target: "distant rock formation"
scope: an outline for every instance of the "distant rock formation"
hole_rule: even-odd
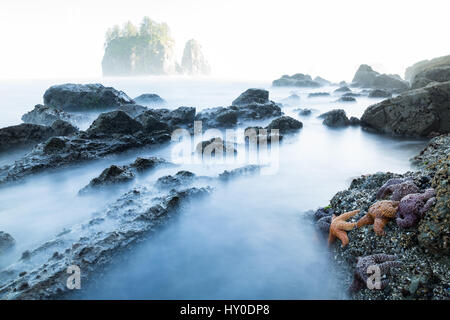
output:
[[[211,69],[202,52],[201,46],[196,40],[192,39],[186,42],[183,54],[181,65],[182,72],[191,75],[208,75],[211,73]]]
[[[444,66],[450,66],[450,55],[439,57],[429,60],[425,60],[418,62],[411,66],[406,69],[405,74],[405,79],[408,81],[413,82],[414,77],[421,72],[434,68]]]
[[[158,23],[145,16],[138,28],[129,21],[121,28],[117,25],[107,31],[105,45],[105,50],[102,62],[103,76],[127,76],[150,75],[167,75],[180,73],[195,74],[210,74],[210,68],[201,51],[200,45],[197,41],[193,40],[188,41],[184,50],[182,65],[176,62],[174,51],[174,46],[175,42],[171,36],[168,25],[164,23]]]
[[[279,86],[300,87],[319,87],[323,85],[320,82],[312,80],[311,76],[300,73],[298,73],[291,76],[287,75],[283,75],[280,79],[274,80],[272,84],[274,86]]]
[[[388,90],[391,92],[400,93],[405,91],[409,89],[409,83],[401,79],[399,75],[393,75],[381,74],[373,70],[370,66],[363,64],[358,69],[354,76],[352,85],[354,86],[367,88]]]

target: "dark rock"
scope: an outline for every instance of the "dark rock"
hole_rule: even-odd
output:
[[[392,97],[392,93],[389,92],[385,90],[379,89],[375,89],[371,91],[370,92],[368,96],[368,97],[373,98],[388,98]]]
[[[16,148],[28,147],[46,140],[50,137],[55,136],[63,136],[70,135],[78,131],[77,129],[67,122],[60,120],[55,121],[51,127],[32,124],[22,124],[0,129],[0,151],[5,151]]]
[[[113,109],[125,104],[135,103],[126,94],[111,87],[105,87],[100,84],[88,84],[84,85],[80,84],[64,84],[50,87],[44,94],[44,104],[59,110],[70,111],[93,111]]]
[[[74,124],[76,124],[87,119],[81,115],[72,114],[46,106],[37,104],[33,110],[27,113],[22,116],[22,121],[26,123],[36,124],[41,125],[50,126],[57,120],[62,120]]]
[[[450,82],[446,82],[431,86],[406,92],[394,98],[388,99],[367,108],[362,116],[361,121],[363,125],[383,133],[408,136],[420,136],[427,137],[431,132],[446,133],[450,132]]]
[[[91,125],[86,132],[90,134],[100,135],[119,134],[132,134],[144,129],[141,123],[133,119],[128,115],[125,112],[117,110],[119,111],[113,111],[106,113],[102,113]]]
[[[192,172],[186,171],[180,171],[173,175],[169,175],[159,178],[155,184],[155,186],[161,189],[171,189],[175,188],[183,187],[192,183],[194,180],[196,176]]]
[[[166,101],[156,94],[143,94],[133,99],[135,103],[146,105],[160,105],[165,103]]]
[[[317,220],[319,220],[324,217],[331,216],[335,213],[331,206],[326,207],[317,209],[314,213],[314,218]]]
[[[323,124],[330,127],[344,127],[350,125],[350,122],[344,110],[340,109],[336,109],[325,113],[319,116],[319,118],[323,118]]]
[[[15,244],[15,241],[13,237],[9,234],[2,231],[0,231],[0,255],[9,250],[13,248]]]
[[[287,116],[283,116],[273,120],[273,121],[265,128],[270,130],[274,129],[278,129],[279,133],[284,134],[297,131],[301,129],[303,126],[302,122],[299,121],[291,117]]]
[[[129,170],[129,168],[125,166],[119,166],[113,165],[103,171],[99,176],[91,180],[91,181],[87,186],[80,190],[80,194],[86,193],[87,191],[108,185],[122,184],[134,180],[135,176],[133,172]]]
[[[333,91],[335,92],[351,92],[351,89],[346,86],[344,86],[339,88],[335,90]]]
[[[362,64],[358,69],[353,79],[353,84],[357,86],[368,88],[379,89],[383,89],[388,90],[394,92],[403,92],[409,89],[409,84],[398,76],[389,75],[385,74],[381,74],[375,71],[369,66]]]
[[[351,126],[355,126],[360,125],[360,120],[357,118],[352,116],[351,118],[350,116],[349,123]]]
[[[344,96],[340,97],[337,101],[340,102],[356,102],[356,99],[354,97],[350,96]]]
[[[148,110],[137,117],[136,120],[141,124],[142,124],[144,132],[149,133],[157,132],[159,131],[163,131],[170,132],[170,128],[168,124],[164,122],[161,121],[161,117],[153,111],[152,110]]]
[[[229,128],[234,127],[237,123],[238,117],[238,113],[237,109],[226,108],[222,107],[213,108],[205,109],[198,113],[195,117],[195,121],[202,121],[203,128]]]
[[[235,177],[239,177],[248,176],[256,174],[260,172],[260,166],[256,165],[248,165],[243,167],[242,167],[228,171],[229,170],[225,170],[223,173],[219,174],[219,178],[222,180],[228,180]]]
[[[145,158],[139,157],[129,166],[134,169],[138,172],[142,172],[147,171],[162,165],[169,165],[169,161],[168,163],[165,159],[155,157]]]
[[[346,93],[345,93],[341,96],[344,97],[359,97],[362,95],[359,93],[348,92]]]
[[[232,105],[237,106],[242,106],[255,103],[260,104],[264,104],[269,103],[269,93],[267,90],[257,89],[248,89],[232,102]]]
[[[307,108],[302,108],[304,109],[300,109],[296,110],[300,116],[308,116],[312,114],[312,110]]]
[[[129,115],[131,118],[135,118],[141,114],[148,110],[148,108],[144,106],[136,104],[127,104],[119,107],[116,109],[122,111]]]
[[[313,81],[310,75],[306,75],[299,73],[291,76],[287,75],[283,75],[280,79],[274,80],[272,84],[274,86],[281,86],[302,87],[320,87],[321,85],[318,81]]]
[[[322,97],[329,96],[330,96],[330,93],[326,92],[313,92],[315,93],[310,93],[308,94],[308,98]]]
[[[215,157],[213,156],[229,154],[227,153],[237,154],[237,150],[235,148],[234,144],[223,140],[219,137],[204,141],[197,144],[196,149],[197,153],[204,155]]]

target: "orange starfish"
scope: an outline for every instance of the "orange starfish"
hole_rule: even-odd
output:
[[[373,224],[374,225],[373,229],[377,235],[384,235],[385,233],[383,229],[390,219],[396,218],[396,214],[398,209],[399,201],[386,200],[382,200],[377,202],[371,206],[368,210],[367,214],[363,217],[357,222],[357,227],[361,227],[365,225]]]
[[[332,220],[329,231],[329,237],[328,242],[329,244],[333,243],[336,237],[340,239],[342,243],[342,247],[345,247],[349,242],[349,240],[346,231],[352,230],[356,225],[356,223],[347,222],[346,220],[352,217],[357,214],[361,210],[355,210],[348,212],[344,213],[336,217],[335,215],[332,216]]]

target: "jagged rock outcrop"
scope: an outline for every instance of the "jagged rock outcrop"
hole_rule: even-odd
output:
[[[102,171],[102,173],[97,177],[91,180],[89,184],[79,191],[80,196],[96,190],[100,190],[106,186],[121,185],[133,181],[137,175],[142,174],[148,171],[157,167],[171,164],[165,160],[161,158],[153,157],[148,158],[144,158],[138,157],[132,164],[120,166],[114,165],[111,166]]]
[[[0,130],[0,152],[6,151],[17,148],[28,147],[44,141],[53,136],[67,136],[75,133],[79,130],[69,123],[61,120],[57,120],[53,122],[52,126],[45,126],[25,123],[19,125],[2,128]]]
[[[409,89],[409,85],[408,82],[404,81],[397,75],[393,75],[381,74],[373,70],[370,66],[363,64],[358,69],[352,81],[354,86],[377,89],[381,89],[388,90],[392,92],[403,92]]]
[[[106,37],[105,50],[102,62],[103,76],[127,76],[140,75],[163,74],[173,74],[177,72],[177,63],[175,62],[174,47],[174,41],[171,36],[167,24],[153,21],[147,17],[144,17],[140,25],[139,30],[130,22],[126,23],[122,29],[116,26],[108,31]]]
[[[361,121],[363,125],[383,133],[408,136],[418,136],[427,137],[431,132],[440,133],[446,133],[450,132],[450,82],[446,82],[406,92],[394,98],[388,99],[367,108],[362,116]]]
[[[23,115],[21,119],[25,123],[35,124],[39,125],[50,126],[57,120],[62,120],[70,123],[75,125],[88,119],[84,116],[79,114],[74,114],[65,112],[51,107],[38,104],[34,108],[33,110]]]
[[[138,121],[143,125],[146,132],[152,132],[156,130],[173,130],[180,127],[184,128],[192,126],[195,118],[196,109],[192,107],[180,107],[174,110],[164,109],[151,109],[144,112],[139,115],[136,119]]]
[[[392,93],[388,91],[380,89],[375,89],[370,91],[368,97],[371,98],[388,98],[392,97]]]
[[[46,90],[44,94],[44,104],[56,109],[66,111],[95,111],[113,109],[126,104],[132,104],[135,102],[123,92],[110,87],[105,87],[101,84],[63,84],[53,86]]]
[[[15,243],[16,243],[14,238],[9,234],[5,232],[1,231],[0,232],[0,255],[14,247]]]
[[[272,83],[273,86],[278,86],[278,87],[282,86],[295,87],[313,87],[311,88],[320,87],[321,83],[317,81],[312,80],[311,76],[300,73],[298,73],[291,76],[287,75],[283,75],[280,79],[274,80]]]
[[[445,66],[450,66],[450,55],[439,57],[429,60],[425,60],[418,62],[411,66],[406,69],[405,74],[405,79],[408,81],[412,82],[415,76],[420,73],[424,71],[438,67]]]
[[[98,135],[122,134],[124,135],[129,134],[133,134],[139,131],[143,130],[142,124],[139,122],[133,119],[127,114],[122,111],[119,110],[106,113],[102,113],[91,125],[86,132],[89,134]]]
[[[411,86],[412,89],[422,88],[434,82],[445,82],[450,81],[450,64],[447,66],[441,66],[423,70],[414,76]]]
[[[192,39],[186,42],[182,57],[181,68],[184,73],[191,75],[208,75],[212,72],[209,64],[205,58],[202,51],[201,46],[196,40]]]
[[[196,149],[197,153],[203,156],[214,156],[221,155],[225,156],[227,154],[237,154],[237,149],[236,151],[235,146],[232,142],[224,141],[220,137],[216,137],[209,140],[203,141],[197,144]]]

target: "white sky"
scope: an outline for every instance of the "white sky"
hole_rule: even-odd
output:
[[[167,22],[175,39],[178,58],[180,58],[184,43],[191,38],[199,39],[215,76],[236,77],[247,79],[268,79],[299,72],[322,76],[331,80],[350,80],[360,63],[367,63],[382,72],[403,74],[406,67],[420,60],[450,54],[450,0],[409,1],[317,0],[300,1],[228,0],[82,0],[72,1],[50,0],[0,0],[0,78],[96,77],[101,75],[101,62],[103,51],[104,34],[108,27],[130,20],[137,23],[146,15],[159,22]]]

